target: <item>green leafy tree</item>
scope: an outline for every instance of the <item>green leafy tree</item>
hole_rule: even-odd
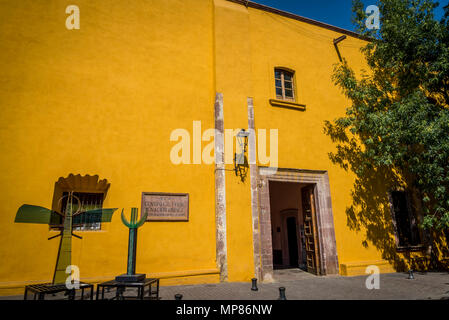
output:
[[[359,33],[372,39],[362,50],[369,68],[357,77],[349,62],[344,60],[335,67],[333,79],[351,102],[344,116],[333,121],[325,121],[325,131],[337,145],[336,151],[330,154],[331,160],[354,172],[360,181],[372,170],[380,170],[392,172],[401,179],[406,187],[415,191],[422,204],[424,218],[421,222],[421,227],[434,230],[448,229],[449,225],[449,50],[449,4],[445,8],[445,14],[441,21],[436,20],[433,11],[439,4],[429,0],[381,0],[377,3],[380,13],[380,30],[369,30],[365,25],[366,14],[361,0],[355,0],[353,4],[353,20],[357,26]]]

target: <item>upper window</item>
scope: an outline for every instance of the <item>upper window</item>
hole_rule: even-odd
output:
[[[275,68],[275,82],[276,98],[284,100],[295,101],[294,86],[294,72],[279,68]]]
[[[393,212],[393,216],[395,224],[397,244],[398,247],[401,248],[421,245],[421,239],[417,223],[416,215],[412,209],[411,206],[408,193],[404,191],[391,191],[391,201]]]

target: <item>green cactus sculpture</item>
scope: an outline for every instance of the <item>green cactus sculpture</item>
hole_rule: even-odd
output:
[[[129,222],[126,219],[124,215],[124,210],[122,210],[121,217],[123,224],[129,228],[129,237],[128,252],[127,269],[127,273],[116,277],[116,281],[127,282],[133,282],[140,281],[145,279],[145,274],[135,274],[136,264],[136,257],[137,235],[137,229],[145,223],[147,216],[147,212],[144,213],[139,221],[137,221],[138,217],[138,208],[131,208],[131,218]]]

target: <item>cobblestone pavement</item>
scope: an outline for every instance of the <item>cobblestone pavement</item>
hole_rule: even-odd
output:
[[[251,291],[251,283],[230,283],[184,286],[162,287],[160,291],[162,299],[174,299],[174,295],[178,293],[183,295],[184,300],[213,300],[217,299],[230,300],[240,299],[245,300],[271,300],[279,298],[279,287],[285,287],[287,300],[333,300],[342,299],[346,300],[359,299],[365,300],[374,299],[386,300],[391,299],[411,300],[420,299],[449,299],[449,272],[421,273],[414,273],[415,280],[408,280],[408,274],[400,273],[380,274],[380,289],[368,290],[365,285],[367,276],[348,277],[338,276],[317,276],[297,270],[276,271],[275,278],[276,282],[267,284],[258,284],[258,291]]]
[[[285,287],[287,300],[334,300],[341,299],[346,300],[359,299],[363,300],[378,299],[385,300],[394,299],[405,300],[428,299],[449,299],[449,272],[442,272],[414,273],[415,280],[408,279],[408,274],[404,273],[380,274],[380,289],[368,290],[365,285],[367,276],[348,277],[338,276],[315,276],[297,269],[275,271],[275,283],[258,283],[258,291],[251,291],[251,282],[172,286],[165,286],[160,288],[160,298],[164,300],[173,300],[175,294],[183,294],[183,300],[276,300],[279,296],[279,287]],[[0,297],[2,299],[23,299],[23,296],[10,296],[8,297]],[[46,299],[56,299],[67,298],[61,295],[46,297]],[[115,291],[110,291],[105,297],[110,298],[115,297]],[[131,296],[136,294],[131,290],[126,290],[125,296]]]

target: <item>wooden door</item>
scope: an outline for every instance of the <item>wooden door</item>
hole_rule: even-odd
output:
[[[317,227],[316,222],[316,213],[314,201],[314,190],[313,186],[302,188],[302,203],[304,226],[304,232],[306,255],[306,259],[307,271],[314,274],[319,275],[320,273],[320,265],[318,247]]]

